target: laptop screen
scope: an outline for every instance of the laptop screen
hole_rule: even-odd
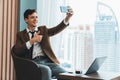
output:
[[[107,57],[108,56],[103,56],[105,57],[97,57],[90,66],[85,74],[89,74],[95,72],[99,71],[98,70],[101,66]]]

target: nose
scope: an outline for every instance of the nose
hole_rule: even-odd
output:
[[[38,21],[38,18],[34,18],[35,21]]]

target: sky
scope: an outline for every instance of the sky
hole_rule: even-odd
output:
[[[90,26],[94,25],[94,21],[96,20],[96,16],[97,4],[99,2],[103,3],[109,6],[110,8],[111,6],[111,8],[114,12],[118,21],[118,26],[120,23],[120,6],[118,0],[69,0],[68,6],[69,5],[73,8],[74,14],[72,18],[70,23],[72,23],[70,24],[74,26],[81,25],[92,25]]]

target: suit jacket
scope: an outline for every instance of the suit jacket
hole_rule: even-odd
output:
[[[65,28],[68,26],[66,25],[65,25],[63,21],[60,23],[60,24],[54,27],[49,29],[45,26],[42,26],[38,27],[38,30],[40,30],[40,35],[43,35],[42,41],[39,43],[41,46],[41,48],[43,52],[46,56],[49,56],[47,57],[51,59],[50,60],[54,61],[53,62],[58,64],[59,62],[54,53],[51,47],[50,43],[50,39],[49,38],[54,35],[60,32]],[[17,36],[16,43],[13,48],[12,50],[16,53],[16,55],[24,58],[31,59],[30,57],[31,55],[30,56],[30,51],[31,50],[27,49],[26,44],[26,42],[30,40],[29,35],[26,30],[26,29],[22,31],[17,33]]]

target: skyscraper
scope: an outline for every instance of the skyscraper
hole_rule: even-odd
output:
[[[64,49],[66,57],[71,63],[73,65],[74,69],[84,69],[88,68],[91,63],[92,63],[93,53],[93,37],[91,31],[91,26],[78,26],[78,27],[73,29],[73,28],[68,31],[64,40],[65,40],[64,47],[66,49]]]
[[[119,47],[117,47],[118,43],[118,30],[119,32],[117,21],[114,13],[110,7],[109,6],[102,3],[98,2],[97,9],[97,15],[95,24],[95,28],[94,32],[95,30],[94,45],[94,52],[95,56],[108,56],[108,59],[106,60],[106,64],[103,66],[105,70],[109,70],[113,71],[117,70],[115,68],[116,65],[117,67],[116,63],[116,59],[115,59],[118,54],[117,50],[115,50]]]

